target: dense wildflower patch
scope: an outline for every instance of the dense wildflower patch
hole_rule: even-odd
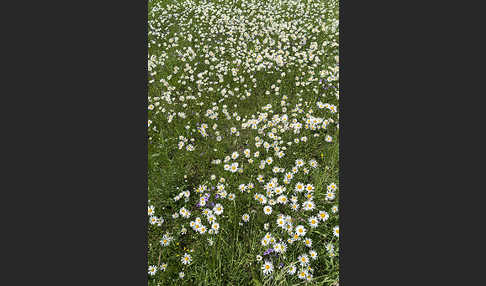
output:
[[[148,67],[148,165],[148,272],[150,285],[252,285],[260,283],[292,285],[301,282],[319,285],[338,285],[339,236],[339,180],[338,176],[339,138],[339,40],[338,1],[257,0],[225,1],[171,1],[153,0],[149,2]]]

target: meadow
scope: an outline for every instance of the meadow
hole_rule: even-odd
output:
[[[228,0],[150,0],[148,4],[148,206],[148,230],[147,261],[149,285],[339,285],[339,5],[339,0]]]

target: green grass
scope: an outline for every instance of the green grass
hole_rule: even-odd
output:
[[[148,276],[150,285],[337,285],[339,278],[339,240],[333,233],[333,227],[339,224],[339,214],[331,212],[331,207],[339,205],[339,113],[317,107],[317,102],[338,106],[338,76],[337,63],[339,35],[337,23],[339,9],[337,1],[174,1],[151,0],[149,4],[149,59],[149,104],[154,105],[154,109],[149,110],[148,190],[149,204],[155,207],[155,216],[165,220],[160,226],[148,223],[148,265],[168,264],[167,269]],[[270,232],[276,238],[287,239],[289,235],[275,225],[279,213],[291,216],[295,223],[304,225],[309,232],[304,236],[312,239],[312,249],[317,252],[319,258],[310,261],[314,276],[305,283],[296,276],[285,273],[289,266],[296,263],[299,255],[310,251],[300,240],[288,245],[286,254],[271,258],[275,269],[272,275],[265,276],[256,257],[266,250],[261,241],[266,232]],[[265,182],[274,177],[287,188],[285,194],[290,200],[296,181],[314,185],[313,201],[317,207],[312,211],[291,211],[289,205],[275,204],[271,215],[263,215],[263,206],[253,198],[255,193],[263,194],[269,199],[257,177],[260,173],[265,176]],[[195,206],[199,198],[196,187],[205,184],[212,201],[223,205],[224,213],[216,218],[221,227],[218,234],[198,234],[189,226],[189,222],[200,216],[206,228],[210,226],[199,208]],[[277,124],[287,130],[273,132],[281,138],[277,141],[279,148],[286,147],[285,156],[279,160],[273,150],[255,146],[257,136],[271,144],[275,142],[267,135],[274,126],[267,126],[275,114],[287,116],[304,124],[298,135],[282,123]],[[290,53],[284,59],[285,64],[279,67],[272,58],[263,60],[275,64],[257,71],[253,53],[258,54],[263,50],[274,54],[280,40],[282,51]],[[242,173],[231,173],[223,169],[224,163],[212,164],[212,160],[223,159],[236,150],[240,155],[236,161],[244,168]],[[304,159],[310,173],[304,174],[302,167],[287,186],[281,178],[295,166],[295,159]],[[305,127],[305,116],[310,115],[333,121],[327,127],[313,130]],[[236,200],[214,199],[216,185],[221,177],[225,179],[225,190],[236,195]],[[331,217],[316,228],[310,228],[306,220],[321,210],[327,211]],[[258,129],[242,128],[242,122],[266,112],[269,120],[259,122]],[[179,136],[194,140],[195,151],[186,151],[186,145],[179,149]],[[318,48],[312,52],[320,63],[301,58],[304,53],[309,54],[311,42],[317,42]],[[326,189],[332,182],[338,186],[335,199],[326,200]],[[192,212],[189,219],[171,217],[183,207]],[[252,182],[256,186],[248,194],[239,191],[237,186]],[[174,240],[168,246],[162,247],[160,240],[165,233],[170,233]],[[213,120],[205,116],[206,112],[216,105],[220,116]],[[259,162],[269,157],[275,159],[271,166],[259,169]],[[203,137],[196,129],[203,123],[208,124],[208,137]],[[181,256],[188,252],[192,257],[192,264],[186,265],[181,264]],[[190,191],[189,201],[173,199],[182,191]],[[243,154],[245,148],[250,149],[254,162],[250,164]],[[284,42],[278,30],[297,37]],[[243,213],[251,214],[250,222],[240,225]],[[197,75],[204,71],[213,72],[203,75],[205,82],[197,84]],[[273,174],[271,167],[277,166],[285,169],[284,173]],[[328,243],[334,246],[335,255],[331,256],[325,247]],[[245,82],[233,80],[232,67]],[[223,89],[232,90],[234,95],[225,97],[220,93]],[[308,138],[307,142],[286,144],[304,136]],[[308,167],[309,160],[317,160],[318,168]],[[231,126],[238,128],[239,136],[230,133]],[[305,200],[302,194],[297,194],[299,206]],[[326,135],[332,136],[332,142],[325,142]],[[207,54],[209,50],[214,53],[214,61]],[[262,110],[268,104],[273,105],[269,111]],[[186,234],[179,233],[183,225],[187,230]],[[186,274],[182,280],[177,274],[182,271]],[[170,46],[176,36],[178,46]],[[262,43],[272,38],[276,44]],[[226,104],[229,118],[222,112]],[[260,158],[254,158],[255,151],[260,151]],[[186,113],[185,119],[178,116],[179,112]],[[213,246],[209,245],[207,238],[213,238]],[[264,229],[265,222],[270,224],[268,231]],[[194,54],[188,52],[187,47],[193,48]],[[171,96],[170,102],[161,97]],[[218,142],[216,130],[222,138]],[[306,44],[300,42],[305,35]],[[239,122],[233,113],[242,118]],[[225,47],[225,52],[221,53],[220,47]],[[187,63],[191,69],[184,71]],[[320,71],[328,71],[324,77]],[[311,76],[318,80],[308,81]],[[277,93],[272,85],[279,87]],[[188,34],[194,37],[189,42]],[[302,111],[292,111],[297,107]]]

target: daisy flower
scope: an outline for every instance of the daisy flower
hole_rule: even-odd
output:
[[[308,254],[303,254],[298,257],[298,260],[301,266],[304,267],[308,265],[309,263],[309,259],[307,255]]]
[[[267,246],[270,242],[270,240],[264,237],[261,242],[262,246]]]
[[[287,273],[291,275],[295,274],[295,273],[297,269],[295,265],[291,265],[288,270]]]
[[[202,225],[201,225],[199,229],[199,233],[202,234],[206,233],[207,230],[206,226]]]
[[[313,198],[313,194],[309,192],[310,193],[306,193],[305,198],[308,200],[312,200]]]
[[[266,275],[271,274],[269,273],[273,272],[273,266],[272,262],[269,261],[265,261],[263,265],[262,266],[263,273]]]
[[[199,206],[205,206],[206,204],[206,198],[205,197],[201,197],[199,200]]]
[[[276,243],[273,248],[276,253],[285,253],[287,248],[286,244],[283,242],[279,242],[281,243]]]
[[[339,237],[339,226],[335,226],[333,229],[333,232],[334,236]]]
[[[309,253],[310,257],[314,260],[318,259],[317,258],[317,252],[313,250],[310,250]]]
[[[329,219],[329,215],[326,211],[322,210],[324,211],[320,211],[318,214],[319,219],[323,222],[324,222]]]
[[[310,217],[308,220],[309,224],[312,228],[316,228],[318,225],[318,218],[313,216],[314,217]]]
[[[179,212],[180,215],[185,218],[189,218],[191,213],[186,208],[182,207]]]
[[[337,213],[338,211],[338,205],[337,207],[336,205],[332,207],[331,210],[333,213]]]
[[[165,271],[167,268],[167,263],[162,263],[160,267],[161,272],[162,271]]]
[[[307,192],[313,192],[314,190],[314,186],[311,184],[307,184],[305,188]]]
[[[277,202],[282,204],[286,204],[288,201],[287,197],[284,195],[282,195],[277,198]]]
[[[264,212],[266,215],[270,215],[272,212],[272,207],[267,205],[267,206],[264,207]]]
[[[284,187],[280,186],[276,186],[274,190],[275,194],[279,195],[283,193],[284,191]]]
[[[233,174],[234,173],[237,172],[238,168],[238,163],[236,162],[232,164],[231,163],[230,170]]]
[[[299,209],[299,205],[296,203],[292,203],[291,206],[292,210],[297,211]]]
[[[312,211],[315,207],[315,203],[312,201],[309,200],[305,202],[302,205],[303,209],[307,211]]]
[[[251,153],[249,149],[245,149],[244,152],[245,157],[249,158],[251,155]]]
[[[156,224],[158,220],[157,217],[153,216],[152,215],[149,219],[150,224],[154,225]]]
[[[170,242],[173,239],[170,236],[166,235],[164,235],[160,241],[161,245],[164,246],[168,246]]]
[[[305,238],[304,242],[306,246],[310,248],[311,246],[312,248],[312,240],[309,238]]]
[[[148,205],[148,214],[149,216],[153,216],[155,213],[154,206],[150,205],[149,207]]]
[[[217,215],[221,215],[223,213],[224,209],[222,205],[218,203],[218,204],[215,205],[213,209],[214,213]]]
[[[304,161],[301,159],[297,159],[296,162],[295,161],[297,167],[302,167],[304,165]]]
[[[330,193],[329,190],[326,194],[326,200],[333,200],[335,197],[335,193],[331,191]]]
[[[238,188],[241,192],[244,192],[246,190],[247,186],[244,184],[240,184]]]
[[[304,184],[300,182],[298,182],[295,186],[295,191],[298,192],[302,192],[304,189]]]
[[[220,183],[216,186],[217,191],[219,192],[224,190],[225,189],[225,185]]]
[[[292,180],[293,178],[293,173],[286,173],[285,178],[288,180]]]
[[[325,247],[328,252],[330,252],[334,250],[334,246],[332,244],[328,243]]]
[[[191,256],[187,253],[185,253],[181,259],[182,264],[186,265],[190,264],[192,260]]]
[[[327,190],[330,191],[334,191],[338,188],[337,187],[335,183],[331,183],[331,184],[327,186]]]
[[[245,214],[247,213],[243,214],[242,219],[244,222],[248,222],[250,218],[249,214]]]
[[[306,270],[303,270],[299,271],[298,277],[301,279],[306,279],[308,275],[308,272]]]
[[[263,175],[258,175],[257,179],[259,183],[264,183],[264,179]]]
[[[266,204],[267,202],[267,200],[265,196],[261,195],[259,195],[257,199],[260,203],[261,204]]]
[[[148,275],[149,273],[152,277],[153,276],[155,275],[157,271],[157,267],[154,265],[152,265],[148,267]]]
[[[212,214],[212,210],[211,210],[207,208],[205,209],[204,209],[202,213],[207,216],[213,215]]]
[[[218,233],[220,227],[219,223],[215,222],[217,223],[213,223],[211,227],[214,231],[216,233]]]
[[[295,229],[296,235],[299,236],[303,236],[305,235],[307,230],[305,228],[303,225],[298,225]]]

